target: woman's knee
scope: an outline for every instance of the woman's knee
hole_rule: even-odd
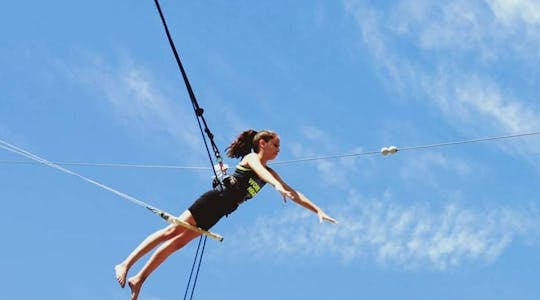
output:
[[[178,225],[174,225],[172,224],[163,229],[161,233],[162,237],[166,239],[170,239],[182,234],[185,229],[182,227]]]
[[[200,234],[194,232],[188,231],[185,232],[185,233],[175,238],[172,242],[172,245],[176,251],[180,249],[186,245],[191,241],[197,236]]]

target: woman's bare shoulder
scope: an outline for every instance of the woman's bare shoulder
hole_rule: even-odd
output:
[[[248,154],[242,158],[242,160],[237,164],[244,167],[245,167],[249,166],[251,162],[253,162],[254,159],[257,160],[259,159],[256,153],[250,153]]]

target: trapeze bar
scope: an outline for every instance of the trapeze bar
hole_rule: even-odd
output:
[[[173,216],[168,213],[152,207],[148,207],[146,208],[150,210],[157,214],[169,223],[181,226],[185,228],[199,233],[203,235],[205,235],[218,241],[221,242],[223,241],[224,237],[218,234],[208,231],[179,219]]]
[[[224,237],[218,234],[211,232],[190,224],[177,218],[172,217],[174,218],[170,219],[169,218],[169,222],[176,225],[179,225],[190,230],[194,231],[212,238],[220,242],[222,242],[224,238]]]

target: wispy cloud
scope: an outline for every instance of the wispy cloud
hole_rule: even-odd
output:
[[[278,215],[261,218],[248,228],[244,228],[230,235],[229,243],[235,243],[235,249],[240,249],[234,255],[257,258],[270,256],[290,259],[291,255],[303,258],[326,256],[332,256],[345,262],[358,261],[362,262],[371,261],[392,268],[443,270],[460,266],[467,263],[489,264],[494,262],[512,242],[519,240],[537,243],[540,225],[538,209],[534,207],[525,209],[495,208],[482,210],[463,207],[456,204],[447,204],[438,208],[423,204],[404,206],[385,200],[367,200],[351,194],[346,205],[337,208],[336,217],[342,222],[336,226],[329,224],[317,225],[315,216],[302,210],[289,208]]]
[[[457,176],[464,178],[471,174],[471,166],[467,161],[457,158],[452,158],[447,155],[443,155],[437,152],[432,151],[430,152],[417,154],[412,158],[406,159],[404,160],[399,172],[401,179],[405,182],[414,182],[417,184],[420,180],[423,185],[431,184],[432,185],[437,185],[435,174],[442,174],[440,173],[452,174],[449,176]]]
[[[480,118],[484,122],[489,120],[492,126],[500,131],[507,132],[517,132],[530,131],[540,128],[540,122],[538,118],[540,113],[536,111],[534,106],[521,102],[503,94],[498,87],[497,83],[492,81],[475,76],[465,76],[455,75],[451,77],[442,74],[438,77],[433,77],[431,81],[426,83],[424,86],[431,96],[436,102],[444,113],[465,123],[471,123],[476,119]]]
[[[5,126],[1,123],[0,124],[0,136],[7,137],[11,136],[12,134],[11,130],[9,130],[9,128]]]
[[[536,3],[529,1],[469,1],[457,0],[441,2],[401,0],[383,11],[372,6],[367,1],[345,1],[345,8],[355,19],[362,34],[363,40],[374,59],[375,66],[380,70],[382,81],[388,83],[388,88],[403,95],[426,100],[440,109],[447,123],[468,134],[472,131],[492,135],[525,132],[540,129],[540,109],[536,100],[537,94],[534,82],[529,79],[538,67],[539,44],[534,42],[540,35],[540,27],[537,22]],[[539,142],[522,142],[527,150],[537,153]],[[508,84],[509,80],[516,83],[514,89]],[[501,16],[514,16],[505,18],[506,22],[500,22]],[[527,31],[528,35],[518,34],[522,29]],[[501,73],[511,73],[512,76],[504,77]],[[524,149],[520,146],[512,150]]]
[[[294,156],[300,159],[317,157],[323,155],[329,155],[342,154],[343,149],[335,145],[340,145],[330,134],[315,126],[304,126],[300,128],[301,142],[292,143],[290,147]],[[317,174],[320,176],[319,180],[326,185],[339,188],[343,190],[348,190],[351,185],[350,182],[351,174],[362,174],[358,172],[360,164],[360,160],[353,158],[336,158],[334,159],[325,159],[313,161],[314,166],[317,170]],[[353,148],[350,153],[358,153],[362,152],[361,147]]]
[[[533,0],[485,0],[490,6],[493,12],[498,19],[507,24],[511,23],[520,22],[524,22],[529,25],[540,25],[540,2]]]
[[[172,141],[188,147],[193,152],[202,148],[201,139],[194,122],[193,113],[187,109],[188,105],[181,105],[165,92],[168,88],[166,81],[158,84],[156,78],[151,72],[136,64],[130,59],[125,59],[117,65],[105,61],[98,56],[82,55],[86,60],[77,62],[80,66],[74,68],[74,74],[75,80],[80,80],[92,88],[95,93],[103,95],[102,99],[107,105],[107,109],[130,130],[134,131],[138,134],[142,133],[153,134],[157,132],[169,136]]]
[[[460,128],[465,128],[469,131],[476,132],[477,135],[492,136],[499,134],[509,134],[534,132],[540,130],[540,109],[534,104],[514,99],[511,95],[505,95],[500,89],[499,85],[491,80],[475,76],[467,76],[442,74],[438,77],[429,78],[424,87],[446,117]],[[538,140],[532,139],[530,140],[523,140],[518,144],[500,146],[517,154],[534,153],[540,153]]]
[[[13,130],[9,127],[1,123],[0,124],[0,138],[6,141],[22,147],[25,145],[29,143],[28,139],[23,135]],[[5,154],[9,152],[1,151]],[[15,155],[11,153],[10,153],[10,155]]]

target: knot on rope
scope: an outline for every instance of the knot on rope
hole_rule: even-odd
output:
[[[209,138],[209,139],[213,139],[214,135],[213,134],[208,127],[207,129],[206,127],[205,132]]]
[[[390,147],[385,147],[381,148],[380,153],[385,156],[390,154],[390,155],[394,154],[400,150],[395,146],[388,146]]]

